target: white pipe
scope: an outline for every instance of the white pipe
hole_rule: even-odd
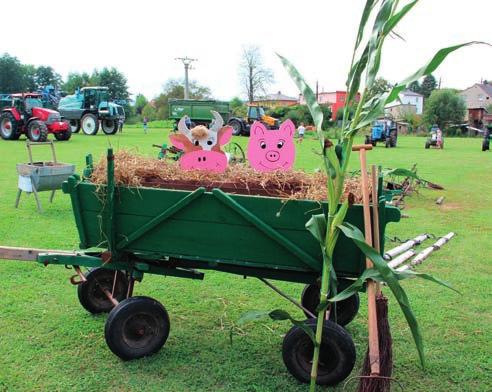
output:
[[[428,234],[422,234],[396,247],[391,249],[386,252],[385,253],[383,257],[386,260],[390,260],[394,257],[412,248],[416,245],[420,244],[430,237]]]
[[[392,268],[394,268],[402,264],[416,254],[415,250],[411,249],[410,249],[392,260],[388,262],[388,266]]]

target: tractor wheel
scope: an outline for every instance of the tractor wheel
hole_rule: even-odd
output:
[[[394,148],[395,147],[397,146],[397,135],[395,134],[391,134],[390,137],[390,147]]]
[[[428,140],[425,144],[425,149],[429,149],[430,147],[430,143]]]
[[[336,303],[336,312],[330,312],[330,320],[342,326],[349,324],[355,317],[358,313],[360,302],[359,296],[357,293]],[[316,315],[316,308],[318,307],[320,300],[320,290],[318,285],[314,284],[306,285],[302,293],[301,300],[301,304],[312,313]],[[312,317],[309,314],[305,313],[308,318]]]
[[[118,130],[119,124],[117,120],[115,120],[103,119],[102,121],[101,119],[101,124],[103,132],[107,135],[111,135],[115,134]]]
[[[385,141],[385,147],[387,148],[391,146],[390,144],[390,140],[388,137]]]
[[[235,136],[240,136],[242,133],[242,127],[240,122],[236,120],[231,120],[228,125],[230,125],[233,129],[232,134]]]
[[[369,135],[366,135],[365,138],[365,144],[371,144],[371,139]]]
[[[117,301],[121,301],[126,298],[128,287],[128,280],[125,273],[121,271],[117,271],[101,268],[94,268],[85,274],[86,281],[78,285],[78,296],[80,304],[88,311],[93,314],[109,312],[113,309],[114,305],[105,294],[103,289],[111,293],[114,285],[114,297]]]
[[[482,144],[482,151],[486,151],[490,149],[490,142],[488,140],[484,140]]]
[[[29,123],[27,127],[27,136],[30,141],[35,142],[43,142],[47,140],[48,135],[48,131],[47,127],[45,123],[40,121],[34,120]]]
[[[105,336],[106,342],[111,351],[123,360],[131,360],[151,355],[159,351],[166,341],[168,337],[170,329],[170,322],[168,314],[164,306],[152,298],[140,296],[126,299],[121,302],[111,311],[105,325]]]
[[[20,136],[20,130],[19,123],[17,122],[12,114],[8,112],[5,112],[0,115],[0,135],[2,139],[7,140],[18,140]]]
[[[80,121],[78,120],[70,120],[69,123],[71,131],[71,133],[78,133],[80,131],[81,125]]]
[[[67,131],[54,133],[54,136],[56,140],[61,141],[65,141],[69,140],[72,134],[71,127],[70,127],[66,130]]]
[[[81,128],[84,134],[89,135],[96,135],[99,129],[99,123],[98,119],[94,114],[88,113],[82,117],[81,122]]]
[[[342,327],[329,320],[325,320],[323,328],[318,369],[318,374],[316,382],[319,385],[336,385],[348,377],[354,366],[356,358],[355,346],[349,333]],[[293,326],[283,339],[282,354],[283,360],[289,372],[297,379],[302,382],[307,383],[310,381],[310,375],[312,364],[312,360],[314,345],[310,338],[303,329],[298,326]],[[315,333],[317,319],[309,319],[304,322]]]

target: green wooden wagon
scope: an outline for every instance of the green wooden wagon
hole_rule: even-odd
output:
[[[91,167],[85,170],[83,179],[76,175],[70,177],[63,185],[63,191],[70,195],[82,251],[74,253],[37,253],[37,260],[45,265],[52,264],[71,265],[78,273],[71,281],[78,285],[78,296],[83,307],[92,313],[110,312],[105,327],[105,338],[110,349],[123,360],[135,359],[155,353],[164,345],[170,330],[170,321],[166,309],[156,300],[146,297],[132,297],[134,282],[141,281],[145,273],[196,279],[204,279],[203,270],[214,270],[258,278],[276,290],[269,279],[302,283],[306,285],[300,302],[290,299],[308,315],[307,325],[315,329],[315,310],[319,302],[318,282],[321,274],[322,253],[319,244],[304,226],[312,215],[327,211],[326,204],[307,200],[292,200],[287,202],[279,198],[229,194],[219,189],[198,188],[193,191],[115,186],[113,154],[109,149],[107,185],[96,185],[90,182]],[[341,381],[349,375],[355,363],[355,349],[352,339],[343,326],[354,318],[358,311],[359,297],[355,295],[337,304],[325,324],[318,383],[332,385]],[[283,344],[283,359],[289,371],[299,380],[308,382],[313,345],[307,334],[295,325],[285,336]],[[350,239],[341,234],[334,253],[334,266],[338,279],[338,288],[343,289],[365,270],[365,257]],[[380,195],[379,202],[381,248],[384,252],[384,232],[387,223],[400,221],[400,210],[385,205],[384,196]],[[363,231],[363,213],[361,204],[349,207],[346,220]],[[83,274],[80,267],[91,268]]]

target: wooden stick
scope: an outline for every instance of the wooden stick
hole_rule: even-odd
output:
[[[12,260],[33,261],[37,261],[37,256],[41,253],[71,254],[75,255],[77,253],[63,250],[40,249],[32,248],[8,247],[4,246],[0,246],[0,259]]]
[[[378,195],[378,181],[377,179],[378,173],[376,165],[372,165],[371,170],[372,200],[372,207],[373,229],[373,246],[380,254],[380,244],[379,221],[379,215],[378,202],[379,204]],[[380,283],[376,283],[376,294],[379,295],[381,294],[381,287]]]
[[[368,310],[369,354],[369,361],[371,369],[371,375],[379,375],[380,371],[380,363],[379,346],[377,325],[376,302],[376,285],[374,281],[368,279],[367,286]],[[367,244],[372,245],[372,237],[368,182],[366,156],[366,151],[365,146],[361,146],[358,150],[359,151],[361,167],[361,177],[363,201],[364,224],[365,238]],[[366,258],[366,268],[372,268],[373,264],[369,258]]]
[[[407,265],[405,265],[397,269],[397,271],[404,271],[409,269],[415,266],[420,264],[430,256],[434,251],[439,250],[442,246],[448,242],[455,236],[455,232],[451,232],[446,235],[440,238],[431,246],[427,248],[422,251]]]

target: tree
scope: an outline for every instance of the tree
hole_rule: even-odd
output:
[[[24,90],[27,91],[34,91],[37,89],[36,76],[36,67],[32,65],[22,65],[23,69],[24,85]]]
[[[250,103],[253,102],[255,98],[266,94],[266,90],[269,85],[273,83],[273,72],[264,66],[260,50],[260,48],[256,46],[243,47],[242,61],[239,66],[239,74],[240,82],[242,85]]]
[[[135,99],[135,106],[134,104],[135,109],[135,113],[138,115],[142,114],[143,108],[147,105],[148,101],[144,95],[142,94],[138,94]]]
[[[24,68],[20,61],[15,57],[11,56],[7,53],[4,53],[2,57],[0,57],[0,92],[4,93],[8,93],[21,92],[26,90],[27,85],[27,81],[25,77]]]
[[[40,66],[35,69],[35,81],[37,89],[50,85],[57,87],[61,86],[62,82],[61,75],[56,72],[51,66]]]
[[[422,94],[425,98],[429,98],[433,90],[435,90],[437,86],[437,83],[435,77],[431,74],[425,77],[422,82],[420,88],[420,94]]]
[[[69,94],[73,94],[77,88],[80,88],[88,86],[91,84],[91,79],[89,73],[83,72],[85,73],[69,73],[66,81],[63,85],[63,90]]]
[[[490,114],[492,114],[492,104],[488,105],[487,105],[485,109],[486,109],[486,111]]]
[[[390,82],[385,79],[381,77],[378,77],[374,82],[374,83],[368,91],[367,95],[367,99],[370,99],[375,96],[383,93],[388,91],[392,88],[392,84]]]
[[[95,70],[94,71],[91,77],[91,82],[98,85],[108,87],[110,96],[112,99],[127,100],[130,95],[128,91],[127,80],[123,73],[119,71],[114,67],[109,68],[105,67],[101,71]]]
[[[238,97],[234,97],[230,102],[230,106],[232,115],[238,117],[245,117],[247,114],[247,107],[242,100]]]
[[[424,110],[423,117],[425,123],[429,126],[433,124],[437,124],[442,129],[451,124],[458,124],[463,122],[466,111],[466,104],[457,92],[452,89],[442,89],[440,90],[434,90],[428,99]]]
[[[408,89],[416,93],[421,93],[421,87],[419,81],[414,81],[409,85]]]

